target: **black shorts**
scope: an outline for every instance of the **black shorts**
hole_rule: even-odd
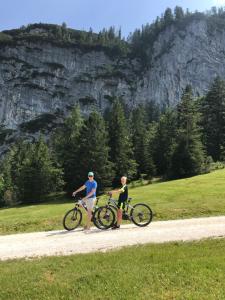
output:
[[[118,209],[123,209],[124,211],[125,207],[126,200],[120,200],[119,198],[117,206]]]

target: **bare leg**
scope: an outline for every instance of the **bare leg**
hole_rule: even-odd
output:
[[[122,222],[122,209],[118,209],[117,212],[117,226],[120,226]]]
[[[92,210],[89,210],[88,208],[87,213],[87,219],[86,228],[89,229],[90,229],[92,214]]]

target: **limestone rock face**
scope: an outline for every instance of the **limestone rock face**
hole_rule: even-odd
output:
[[[46,42],[37,42],[19,41],[13,45],[0,45],[0,124],[10,130],[21,130],[23,124],[44,117],[45,122],[58,116],[64,116],[75,105],[79,103],[83,113],[88,114],[91,110],[96,109],[103,112],[111,103],[114,96],[121,97],[130,108],[142,103],[153,101],[161,106],[177,104],[183,91],[187,84],[191,84],[196,95],[202,95],[206,93],[214,78],[218,75],[225,79],[225,29],[217,30],[209,29],[209,25],[204,18],[190,22],[181,28],[172,25],[162,32],[152,46],[153,52],[150,61],[146,62],[147,68],[143,68],[138,59],[114,58],[101,49],[88,51],[76,46],[59,46]]]
[[[29,121],[41,114],[61,112],[64,112],[79,102],[84,113],[95,107],[102,110],[106,107],[111,95],[116,91],[130,96],[128,86],[125,81],[116,76],[112,76],[114,66],[116,66],[116,62],[114,62],[102,52],[97,52],[83,53],[78,49],[56,47],[50,44],[43,44],[23,43],[15,47],[6,46],[0,49],[0,55],[1,59],[0,68],[0,122],[13,129],[17,128],[19,124]]]
[[[201,20],[190,23],[185,29],[177,30],[172,26],[159,36],[158,40],[154,43],[154,52],[151,64],[152,68],[148,70],[146,76],[149,95],[154,99],[160,103],[174,104],[178,102],[184,89],[187,84],[191,84],[196,96],[203,95],[206,93],[215,77],[220,76],[225,79],[225,30],[216,31],[212,32],[205,20]]]

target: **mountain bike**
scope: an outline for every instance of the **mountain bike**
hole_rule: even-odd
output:
[[[142,227],[144,227],[150,224],[152,220],[153,216],[153,214],[151,208],[147,205],[143,203],[138,203],[132,206],[130,203],[132,199],[133,198],[127,198],[129,199],[125,202],[122,217],[123,220],[128,220],[132,222],[137,226]],[[108,217],[107,214],[105,214],[99,215],[98,212],[103,211],[109,211],[110,207],[112,209],[115,215],[116,215],[117,211],[117,200],[114,199],[110,196],[108,200],[106,205],[102,207],[101,208],[100,206],[96,212],[97,218],[100,225],[103,226],[104,222],[104,219]]]
[[[73,208],[66,212],[66,213],[63,219],[63,226],[66,230],[70,231],[75,229],[81,224],[82,220],[83,217],[81,208],[84,208],[87,212],[87,207],[85,202],[80,198],[79,199],[75,199],[75,204],[74,208]],[[115,215],[111,207],[106,210],[107,214],[107,218],[100,222],[99,221],[98,217],[102,218],[102,213],[104,213],[102,209],[99,209],[98,204],[99,199],[97,197],[97,200],[93,209],[92,216],[92,221],[96,227],[103,230],[103,229],[107,229],[111,227],[114,224],[115,220]]]

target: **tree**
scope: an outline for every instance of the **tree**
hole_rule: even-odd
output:
[[[4,197],[5,187],[5,183],[4,179],[2,175],[0,175],[0,206],[3,205],[4,205]]]
[[[148,177],[152,177],[154,174],[155,169],[152,156],[153,151],[149,151],[150,135],[151,137],[150,130],[151,129],[147,130],[147,117],[145,112],[145,108],[142,106],[137,107],[132,113],[131,124],[132,122],[132,139],[134,147],[134,157],[137,163],[138,167],[138,177],[139,177],[143,174],[148,175]]]
[[[80,146],[79,161],[79,175],[82,180],[83,181],[87,176],[88,171],[93,171],[95,174],[95,178],[98,183],[98,189],[101,190],[105,187],[110,186],[114,177],[113,164],[110,162],[109,157],[108,135],[105,124],[104,120],[100,114],[96,112],[92,112],[87,120],[86,119],[82,128],[79,142]]]
[[[150,123],[155,122],[159,120],[159,117],[161,113],[160,109],[158,104],[151,100],[147,103],[147,104],[145,108],[147,113],[148,122]]]
[[[184,12],[182,8],[183,7],[176,6],[174,10],[175,20],[180,20],[184,18]]]
[[[22,163],[20,170],[20,176],[16,179],[15,183],[17,187],[19,200],[23,202],[36,202],[41,201],[43,196],[51,192],[54,192],[61,189],[63,183],[62,178],[62,169],[58,168],[56,164],[51,157],[48,147],[42,137],[35,143],[26,145],[27,150],[26,152],[26,156]]]
[[[62,24],[62,28],[65,29],[67,29],[67,25],[66,22],[63,22]]]
[[[171,168],[171,173],[172,177],[176,178],[180,178],[192,176],[199,174],[201,172],[204,159],[204,154],[202,142],[201,143],[200,129],[198,125],[199,115],[196,109],[195,102],[193,99],[192,91],[190,86],[187,86],[182,96],[181,102],[178,104],[177,111],[177,125],[178,125],[176,146],[172,157]]]
[[[170,8],[168,8],[165,10],[164,17],[164,21],[167,26],[168,23],[168,25],[172,23],[174,19],[172,11]]]
[[[147,147],[148,154],[147,157],[147,171],[146,169],[149,178],[152,178],[156,173],[156,167],[154,159],[155,143],[156,125],[156,123],[151,123],[148,125],[147,136],[148,149]]]
[[[225,156],[225,81],[217,77],[214,82],[210,90],[202,102],[202,117],[203,137],[203,141],[205,146],[207,150],[207,154],[212,157],[215,161],[224,160]]]
[[[115,173],[116,177],[114,183],[118,182],[119,178],[123,175],[127,175],[131,179],[135,177],[137,169],[136,170],[137,165],[134,159],[133,147],[127,123],[125,118],[123,109],[121,104],[117,99],[113,104],[109,120],[109,136],[110,154],[111,160],[115,166]]]
[[[156,132],[154,142],[154,160],[157,167],[157,174],[160,175],[167,175],[170,169],[171,164],[171,160],[175,145],[175,142],[177,126],[176,113],[172,110],[167,110],[160,118],[160,119],[156,126]]]
[[[52,142],[55,153],[55,157],[56,156],[63,169],[64,173],[65,189],[69,194],[74,188],[74,184],[81,183],[80,171],[79,167],[80,155],[80,137],[81,131],[83,124],[83,118],[81,117],[80,110],[77,105],[72,111],[69,117],[65,121],[64,126],[55,132],[52,139]]]
[[[13,147],[7,158],[7,166],[3,170],[3,175],[7,186],[13,193],[13,198],[22,203],[38,202],[41,201],[43,196],[51,192],[56,191],[61,188],[63,183],[62,178],[62,172],[55,162],[52,158],[48,147],[42,137],[35,143],[21,142]]]

